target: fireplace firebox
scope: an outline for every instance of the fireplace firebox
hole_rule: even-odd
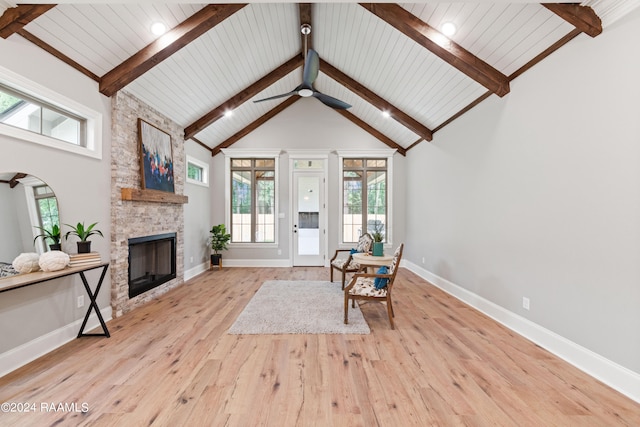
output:
[[[176,233],[168,233],[164,234],[128,239],[129,251],[129,266],[128,270],[129,298],[132,298],[171,280],[176,278]]]

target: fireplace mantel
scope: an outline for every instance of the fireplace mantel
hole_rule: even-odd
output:
[[[141,201],[163,203],[185,204],[188,203],[188,196],[156,190],[143,189],[127,188],[121,188],[121,199],[127,201]]]

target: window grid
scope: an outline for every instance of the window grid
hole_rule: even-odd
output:
[[[232,243],[275,243],[275,159],[231,159],[231,181],[232,185],[231,192],[231,227]]]
[[[373,233],[378,228],[384,235],[383,241],[387,241],[386,235],[387,201],[387,159],[358,159],[350,158],[343,160],[343,237],[343,243],[355,243],[363,232]],[[364,181],[366,176],[366,186]]]

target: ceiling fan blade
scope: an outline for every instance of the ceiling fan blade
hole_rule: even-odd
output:
[[[306,87],[311,87],[318,75],[319,69],[319,56],[315,50],[309,48],[307,55],[304,66],[303,75],[303,81],[302,85]]]
[[[325,94],[316,91],[313,93],[313,97],[317,98],[323,103],[328,106],[335,109],[347,109],[351,107],[351,105]]]
[[[286,97],[297,94],[297,89],[288,93],[277,95],[253,101],[255,103],[271,100],[281,98]]]

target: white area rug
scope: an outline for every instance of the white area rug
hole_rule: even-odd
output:
[[[264,282],[228,331],[229,334],[369,334],[370,330],[357,304],[355,308],[349,308],[349,324],[345,325],[343,321],[344,315],[344,295],[339,282],[334,283],[321,281],[274,281]]]

